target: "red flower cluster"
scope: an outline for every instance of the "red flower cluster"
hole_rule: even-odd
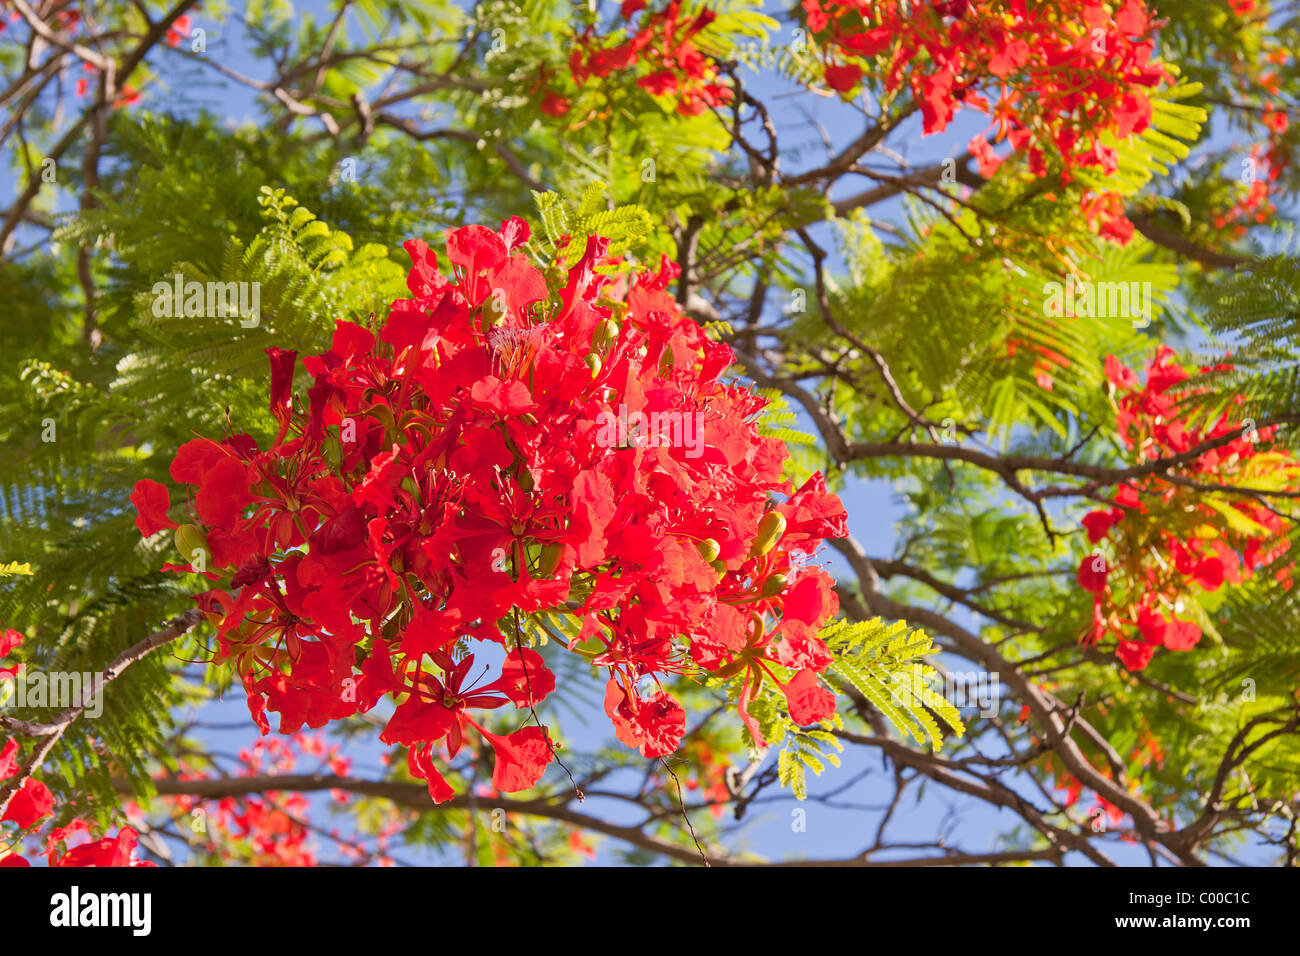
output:
[[[54,803],[53,796],[45,785],[29,775],[22,781],[22,785],[13,795],[0,821],[13,823],[21,830],[29,829],[53,813]],[[19,770],[19,745],[17,740],[9,739],[0,750],[0,783],[14,776]]]
[[[1251,496],[1221,501],[1205,491],[1154,473],[1121,486],[1112,509],[1091,511],[1082,522],[1093,545],[1110,539],[1119,565],[1113,568],[1099,552],[1085,557],[1078,570],[1077,582],[1095,595],[1092,641],[1110,634],[1118,640],[1117,653],[1129,670],[1144,669],[1160,646],[1179,651],[1189,650],[1200,640],[1201,628],[1193,621],[1179,617],[1196,593],[1217,591],[1222,585],[1240,583],[1287,551],[1283,519]],[[1300,464],[1285,450],[1268,448],[1275,429],[1245,429],[1223,413],[1212,423],[1192,424],[1169,389],[1190,377],[1169,348],[1161,347],[1147,368],[1145,385],[1113,356],[1107,356],[1105,374],[1118,394],[1118,431],[1127,448],[1137,451],[1138,463],[1183,454],[1203,444],[1241,431],[1239,435],[1174,468],[1170,475],[1204,484],[1281,488],[1300,487]],[[1290,565],[1276,571],[1277,579],[1289,585]]]
[[[1148,127],[1152,110],[1145,91],[1171,78],[1165,67],[1152,61],[1154,25],[1142,0],[1128,0],[1116,9],[1095,0],[1079,3],[1066,0],[946,0],[934,3],[882,0],[802,0],[809,29],[822,45],[827,85],[846,94],[857,88],[865,75],[878,78],[887,92],[907,87],[923,115],[925,134],[943,132],[961,107],[977,109],[991,117],[994,143],[1005,141],[1027,155],[1031,171],[1040,176],[1048,171],[1043,149],[1050,147],[1061,160],[1063,181],[1069,182],[1074,167],[1096,167],[1111,174],[1117,170],[1117,152],[1104,141],[1109,133],[1121,140]],[[1086,199],[1082,210],[1106,237],[1124,243],[1133,229],[1108,195]],[[984,133],[972,138],[970,148],[984,175],[991,176],[1000,163]]]
[[[684,711],[658,683],[658,675],[694,670],[743,678],[740,713],[759,738],[746,706],[769,676],[784,689],[794,721],[811,724],[832,714],[835,696],[816,679],[831,659],[817,632],[838,607],[829,576],[806,564],[825,537],[845,535],[845,512],[817,475],[796,492],[780,477],[788,451],[756,428],[765,399],[720,379],[734,355],[683,315],[666,287],[678,270],[665,259],[655,272],[611,260],[603,237],[566,245],[544,273],[519,251],[530,239],[527,223],[512,217],[497,231],[470,225],[447,237],[448,278],[424,241],[409,241],[411,299],[396,301],[376,332],[339,320],[330,350],[302,362],[313,381],[304,406],[292,400],[296,354],[271,348],[271,409],[280,431],[265,451],[248,435],[195,439],[180,447],[169,473],[186,486],[197,522],[176,529],[181,552],[221,586],[201,596],[227,658],[242,676],[254,716],[266,733],[266,710],[281,713],[281,733],[370,710],[387,694],[397,703],[381,739],[407,746],[409,767],[441,801],[453,795],[432,761],[436,749],[455,755],[467,733],[477,734],[496,751],[495,788],[514,792],[535,785],[554,753],[538,721],[507,734],[490,733],[475,710],[531,709],[555,688],[541,655],[522,645],[521,616],[574,613],[583,623],[570,648],[609,671],[606,707],[621,740],[650,757],[673,752],[684,732]],[[132,494],[142,535],[172,527],[167,488],[143,479]],[[484,684],[467,643],[500,642],[508,651],[498,677]]]
[[[608,37],[595,36],[591,27],[578,39],[569,61],[573,80],[581,86],[593,78],[602,78],[634,66],[640,67],[637,85],[654,96],[671,97],[676,100],[676,110],[683,115],[698,115],[710,107],[724,105],[732,100],[732,89],[717,82],[717,66],[697,48],[692,39],[716,19],[716,13],[704,9],[691,20],[682,20],[680,0],[672,0],[662,11],[644,13],[639,29],[629,37],[612,43]],[[543,102],[543,110],[553,115],[563,115],[569,108],[567,100],[552,91]],[[624,0],[621,9],[623,18],[629,21],[647,6],[645,0]]]
[[[1248,157],[1244,159],[1242,172],[1244,189],[1242,193],[1229,209],[1214,217],[1215,229],[1230,229],[1233,234],[1239,237],[1245,235],[1249,225],[1267,223],[1276,214],[1276,207],[1270,198],[1279,185],[1280,174],[1288,163],[1279,158],[1278,144],[1279,134],[1269,136],[1275,142],[1266,153],[1260,145],[1253,146]],[[1286,114],[1274,113],[1278,117],[1285,123]]]
[[[189,37],[191,26],[191,19],[189,15],[182,15],[175,20],[173,24],[167,31],[164,39],[168,46],[175,48],[179,48],[183,41]]]
[[[1277,212],[1272,196],[1282,187],[1282,175],[1293,163],[1294,146],[1285,138],[1290,125],[1285,102],[1280,105],[1275,100],[1281,93],[1280,77],[1294,70],[1294,52],[1279,43],[1271,33],[1269,17],[1259,15],[1253,0],[1230,0],[1229,4],[1240,19],[1232,25],[1232,42],[1250,52],[1245,55],[1233,49],[1224,57],[1227,68],[1221,81],[1235,102],[1262,102],[1263,110],[1253,115],[1243,114],[1248,133],[1262,133],[1264,140],[1252,146],[1248,156],[1241,159],[1239,168],[1227,167],[1227,175],[1241,183],[1240,194],[1230,207],[1213,218],[1215,229],[1226,229],[1236,236],[1244,235],[1251,225],[1268,222]]]
[[[189,823],[192,833],[205,835],[201,846],[219,860],[258,866],[317,866],[319,861],[310,839],[313,830],[331,840],[344,859],[360,861],[375,860],[385,866],[392,862],[384,853],[396,823],[377,835],[374,853],[335,830],[310,826],[311,803],[303,794],[269,790],[259,793],[210,800],[184,795],[164,797],[171,815]],[[314,772],[347,776],[352,763],[340,754],[338,745],[327,744],[321,736],[300,733],[288,738],[266,738],[238,751],[241,766],[235,776],[286,775],[313,771],[299,766],[300,757],[315,757],[320,765]],[[201,780],[206,777],[181,760],[178,780]],[[126,804],[127,813],[142,817],[146,815],[137,805]],[[335,800],[342,803],[350,799],[349,793],[332,791]]]
[[[122,827],[116,836],[109,836],[96,840],[90,837],[91,823],[77,818],[67,826],[53,830],[47,838],[46,856],[48,864],[53,867],[155,867],[153,862],[135,860],[134,856],[138,843],[138,836],[135,830],[129,827]],[[70,840],[79,833],[86,835],[86,839],[73,846],[68,846]],[[29,865],[24,861],[10,865]]]

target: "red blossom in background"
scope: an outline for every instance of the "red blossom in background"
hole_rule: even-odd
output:
[[[1153,58],[1157,25],[1141,0],[1112,4],[1058,0],[1028,4],[1022,0],[966,0],[931,4],[890,0],[802,0],[808,26],[819,44],[828,87],[848,96],[867,78],[889,93],[907,89],[921,112],[926,135],[944,131],[963,107],[988,114],[992,143],[1004,143],[1027,157],[1030,170],[1040,176],[1047,172],[1047,153],[1058,159],[1062,182],[1071,182],[1073,169],[1092,166],[1107,174],[1117,171],[1118,155],[1110,143],[1140,133],[1148,127],[1153,111],[1146,91],[1172,80],[1172,74]],[[1124,245],[1134,230],[1124,215],[1118,194],[1086,195],[1080,209],[1102,236]],[[984,133],[969,143],[983,175],[990,176],[1001,162]]]
[[[731,88],[718,82],[718,66],[695,45],[698,35],[717,19],[717,14],[706,9],[692,17],[683,18],[680,0],[673,0],[661,10],[647,11],[645,0],[628,0],[621,5],[621,17],[629,23],[627,31],[617,31],[609,36],[600,36],[590,27],[578,38],[569,59],[570,72],[574,82],[581,87],[594,80],[604,80],[616,72],[635,71],[635,84],[653,96],[669,98],[682,115],[698,115],[709,108],[729,104],[734,96]],[[547,91],[542,110],[553,116],[564,116],[569,111],[569,103],[555,91]],[[630,21],[639,14],[640,26],[633,32]]]
[[[606,707],[620,739],[651,757],[675,751],[686,726],[682,707],[658,683],[663,675],[692,672],[741,677],[740,713],[757,741],[763,739],[747,708],[769,678],[785,693],[793,720],[807,724],[830,717],[836,698],[816,678],[832,659],[817,633],[839,607],[829,575],[808,564],[823,538],[845,535],[845,511],[818,474],[797,490],[781,477],[788,451],[756,428],[765,399],[720,379],[734,355],[683,315],[667,288],[677,269],[669,262],[638,270],[607,256],[608,241],[597,236],[562,250],[555,288],[519,249],[530,239],[528,225],[516,217],[496,231],[473,225],[448,234],[449,276],[424,241],[409,241],[411,299],[395,301],[386,319],[371,329],[339,320],[330,350],[301,362],[313,382],[303,403],[293,403],[294,352],[271,350],[271,408],[280,432],[265,451],[248,435],[193,439],[179,449],[171,467],[197,521],[177,534],[207,551],[207,575],[221,583],[199,599],[218,632],[218,657],[232,662],[243,680],[253,717],[266,733],[274,711],[284,734],[370,710],[386,695],[397,703],[381,738],[408,747],[408,764],[440,802],[454,793],[435,765],[435,755],[454,756],[470,729],[496,752],[495,788],[512,793],[536,785],[556,746],[531,713],[555,685],[539,654],[522,646],[521,616],[569,613],[581,622],[569,648],[608,672]],[[464,642],[496,642],[509,651],[499,678],[484,685]],[[166,502],[150,482],[136,488],[142,530],[161,526]],[[524,712],[512,733],[491,731],[472,713],[509,704]],[[630,415],[654,426],[625,427]]]
[[[1234,54],[1222,79],[1233,100],[1256,104],[1260,107],[1246,114],[1249,130],[1263,134],[1263,141],[1254,143],[1236,170],[1230,164],[1226,171],[1236,182],[1237,196],[1228,207],[1213,218],[1214,228],[1228,230],[1235,236],[1244,236],[1251,226],[1269,221],[1278,212],[1272,198],[1282,187],[1282,175],[1293,163],[1294,141],[1286,138],[1290,124],[1285,102],[1280,105],[1273,99],[1281,93],[1280,74],[1294,69],[1294,51],[1280,44],[1269,32],[1270,17],[1259,15],[1254,0],[1230,0],[1229,5],[1240,20],[1232,24],[1233,31],[1254,46],[1253,54],[1245,57]]]
[[[1163,345],[1147,367],[1145,384],[1113,356],[1106,358],[1105,373],[1116,395],[1119,434],[1126,447],[1135,452],[1139,463],[1183,454],[1207,442],[1237,435],[1170,471],[1175,481],[1156,472],[1119,487],[1112,508],[1094,510],[1081,519],[1091,544],[1109,543],[1116,557],[1113,569],[1100,554],[1085,556],[1078,571],[1079,585],[1094,593],[1094,620],[1087,639],[1095,642],[1109,635],[1117,640],[1117,655],[1130,670],[1144,669],[1161,646],[1174,651],[1190,651],[1201,638],[1201,626],[1189,618],[1197,595],[1242,582],[1284,556],[1288,549],[1283,519],[1251,495],[1220,498],[1175,479],[1213,485],[1300,488],[1300,465],[1288,451],[1271,447],[1275,428],[1256,429],[1223,413],[1211,420],[1194,419],[1181,401],[1197,390],[1172,391],[1191,376]],[[1274,569],[1277,580],[1290,587],[1291,564]],[[1202,372],[1232,370],[1226,364]]]
[[[170,47],[178,48],[185,39],[189,37],[191,26],[191,19],[189,15],[181,15],[174,22],[165,35],[165,41]]]
[[[159,797],[170,815],[188,831],[195,846],[223,863],[262,866],[319,866],[319,842],[328,842],[344,861],[393,865],[386,851],[401,822],[396,816],[373,837],[373,847],[359,834],[346,835],[311,823],[312,806],[304,794],[273,790],[217,799],[205,799],[189,795]],[[222,776],[238,778],[313,772],[313,768],[301,766],[305,758],[315,758],[314,772],[348,776],[352,761],[341,755],[339,745],[327,743],[321,734],[298,733],[286,738],[259,739],[238,752],[239,768],[223,771]],[[210,768],[199,769],[182,758],[176,780],[201,780],[212,776]],[[147,813],[130,801],[124,807],[129,819],[147,820]],[[342,805],[352,798],[347,792],[332,791],[334,801]]]

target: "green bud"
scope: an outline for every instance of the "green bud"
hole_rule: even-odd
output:
[[[537,565],[537,580],[551,579],[564,553],[564,545],[558,542],[553,542],[543,546]]]
[[[612,319],[607,318],[594,330],[592,338],[592,349],[603,349],[611,343],[617,340],[620,331],[617,323]]]
[[[174,534],[174,542],[183,559],[188,563],[193,560],[194,550],[202,550],[205,554],[210,553],[206,536],[202,530],[193,524],[183,524],[178,526]]]
[[[715,539],[707,538],[696,542],[697,549],[707,564],[712,564],[718,559],[720,552],[720,545]]]
[[[484,332],[490,329],[508,313],[503,292],[497,288],[482,303],[483,327]]]
[[[766,554],[780,539],[786,530],[787,520],[781,512],[776,510],[771,510],[766,513],[760,523],[757,534],[751,548],[750,557],[756,557]]]
[[[591,372],[592,377],[595,378],[599,373],[602,367],[602,361],[599,355],[595,352],[591,352],[586,356],[585,361]]]
[[[328,434],[322,443],[322,454],[331,471],[338,472],[341,468],[343,457],[343,451],[341,443],[333,434]]]
[[[777,574],[771,576],[765,581],[760,595],[765,598],[773,597],[780,594],[785,588],[787,581],[785,574]]]

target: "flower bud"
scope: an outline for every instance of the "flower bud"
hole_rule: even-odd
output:
[[[330,434],[322,441],[321,448],[322,455],[331,471],[335,473],[340,471],[343,459],[343,451],[341,443],[338,438]]]
[[[507,308],[503,292],[496,288],[483,302],[482,307],[483,325],[483,331],[486,332],[507,315]]]
[[[558,566],[564,553],[564,545],[559,542],[552,542],[543,547],[537,563],[537,580],[550,579]]]
[[[594,379],[598,375],[602,367],[602,362],[600,357],[596,352],[591,352],[586,356],[585,361]]]
[[[617,340],[619,333],[619,326],[613,319],[607,318],[597,326],[592,335],[592,349],[602,349]]]
[[[766,598],[777,596],[785,589],[787,581],[786,575],[782,574],[776,574],[769,577],[764,583],[761,592],[761,597]]]
[[[200,550],[205,554],[210,553],[206,536],[202,530],[193,524],[180,524],[174,534],[174,542],[183,559],[187,562],[192,561],[195,550]]]
[[[699,552],[706,563],[712,564],[717,561],[720,553],[720,545],[714,538],[707,538],[696,542],[696,546]]]
[[[759,525],[758,530],[750,551],[750,557],[756,557],[766,554],[780,540],[786,529],[787,521],[783,513],[776,510],[771,510],[764,515]]]

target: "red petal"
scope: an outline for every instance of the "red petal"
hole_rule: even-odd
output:
[[[135,524],[143,537],[148,537],[161,529],[176,528],[176,523],[165,514],[170,506],[169,490],[160,483],[147,479],[141,479],[135,485],[129,500],[135,505],[138,513]]]
[[[492,781],[494,788],[504,792],[516,792],[533,787],[540,779],[553,756],[546,730],[536,726],[527,726],[505,737],[500,737],[484,732],[484,736],[497,754]]]
[[[27,829],[43,818],[52,815],[54,803],[52,795],[46,786],[30,776],[24,781],[20,790],[12,796],[9,806],[0,821],[15,822],[20,829]]]
[[[830,718],[835,711],[836,699],[834,693],[821,685],[814,671],[806,669],[798,672],[790,682],[782,687],[786,698],[791,720],[802,726],[811,725]]]

